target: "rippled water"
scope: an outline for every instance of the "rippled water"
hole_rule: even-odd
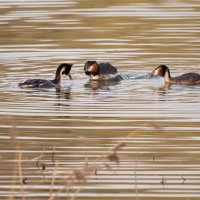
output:
[[[145,1],[118,0],[102,1],[77,0],[73,1],[51,1],[39,0],[19,1],[10,0],[0,2],[0,65],[0,105],[0,163],[0,199],[7,199],[134,199],[200,199],[200,99],[199,86],[183,86],[173,85],[169,87],[165,85],[162,78],[148,79],[134,79],[150,72],[160,63],[169,65],[173,76],[186,72],[200,72],[200,37],[200,11],[200,5],[198,0],[171,1],[173,0]],[[18,82],[27,78],[52,78],[58,65],[63,62],[74,63],[72,70],[73,82],[66,77],[62,83],[63,88],[60,92],[53,90],[26,90],[17,88]],[[109,62],[116,66],[122,75],[130,75],[131,79],[118,82],[90,82],[83,72],[83,66],[86,61],[95,59],[99,62]],[[87,175],[82,174],[87,171]]]

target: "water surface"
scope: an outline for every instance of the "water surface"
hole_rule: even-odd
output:
[[[200,86],[194,86],[164,85],[163,78],[147,79],[135,79],[133,78],[151,72],[158,64],[165,64],[170,67],[172,75],[176,76],[185,72],[199,72],[200,68],[199,10],[200,6],[199,2],[194,0],[176,1],[165,0],[135,1],[128,0],[94,1],[85,0],[59,1],[11,1],[1,1],[0,10],[0,24],[1,28],[0,37],[0,93],[0,115],[0,198],[7,199],[78,199],[194,199],[200,199],[200,145],[200,110]],[[72,70],[73,82],[66,77],[62,83],[63,89],[59,92],[55,90],[45,90],[19,89],[17,85],[19,81],[29,78],[52,78],[58,65],[63,62],[67,62],[75,64]],[[132,79],[118,82],[90,82],[83,72],[83,66],[86,61],[95,59],[99,62],[109,62],[116,66],[120,73],[132,75]],[[84,169],[88,169],[88,176],[80,176]],[[115,151],[112,149],[120,145],[124,146]]]

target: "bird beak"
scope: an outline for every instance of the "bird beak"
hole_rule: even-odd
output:
[[[149,79],[154,76],[155,71],[154,69],[151,73],[146,75],[146,78]]]
[[[69,73],[68,75],[71,80],[73,80],[71,74]]]
[[[85,73],[86,75],[90,75],[90,72],[87,70],[85,70]]]

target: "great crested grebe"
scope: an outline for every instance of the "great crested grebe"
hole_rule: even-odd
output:
[[[165,65],[159,65],[157,68],[152,71],[148,78],[150,78],[154,76],[159,75],[163,77],[166,83],[177,84],[191,85],[200,84],[200,74],[196,73],[186,73],[182,75],[175,77],[171,77],[169,68]]]
[[[99,64],[95,61],[87,61],[84,66],[84,68],[85,74],[90,76],[91,80],[114,80],[120,78],[120,76],[117,72],[117,69],[109,63],[99,63]]]
[[[55,88],[53,87],[58,88],[60,87],[61,77],[63,75],[68,75],[71,80],[72,78],[70,74],[70,72],[72,65],[73,64],[62,63],[64,64],[62,64],[58,66],[56,71],[55,78],[53,80],[37,79],[31,79],[25,80],[19,83],[18,86],[21,88]]]

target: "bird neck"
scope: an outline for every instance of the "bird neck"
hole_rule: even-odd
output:
[[[170,73],[170,71],[168,67],[167,66],[166,71],[164,76],[165,82],[170,83],[172,80]]]
[[[62,65],[61,65],[57,68],[56,72],[54,80],[53,80],[55,84],[59,84],[61,80],[61,74],[62,76],[61,72],[62,74],[62,70],[64,66]]]
[[[57,71],[54,79],[54,83],[56,84],[60,83],[61,79],[61,77],[60,73],[57,73]]]

